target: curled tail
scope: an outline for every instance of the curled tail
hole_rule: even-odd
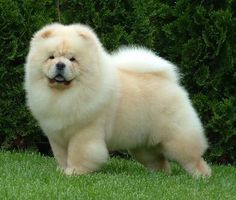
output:
[[[156,55],[150,50],[144,48],[136,47],[125,47],[112,54],[112,61],[115,66],[115,67],[129,71],[131,71],[139,73],[154,73],[172,81],[178,83],[179,79],[179,75],[176,66],[170,62]]]

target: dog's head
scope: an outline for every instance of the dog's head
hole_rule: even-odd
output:
[[[104,52],[101,44],[94,32],[87,26],[79,24],[70,25],[66,26],[61,24],[51,24],[36,32],[31,41],[29,55],[28,53],[26,68],[26,76],[33,81],[41,81],[48,84],[50,87],[61,88],[67,88],[84,79],[90,79],[99,69],[101,52]]]

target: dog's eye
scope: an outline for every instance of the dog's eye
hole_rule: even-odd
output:
[[[55,58],[52,54],[49,58],[50,59],[54,59]]]
[[[73,57],[69,59],[69,60],[73,62],[73,61],[77,60]]]

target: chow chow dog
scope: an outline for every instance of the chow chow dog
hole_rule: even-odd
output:
[[[65,25],[59,24],[50,24],[35,33],[30,43],[30,47],[25,66],[25,85],[27,104],[33,115],[48,138],[54,155],[61,169],[68,175],[89,173],[98,170],[109,159],[109,150],[128,150],[134,159],[138,161],[151,170],[162,170],[168,173],[172,172],[168,160],[173,160],[177,162],[190,174],[198,177],[211,175],[211,169],[202,157],[208,146],[202,125],[196,112],[192,105],[185,89],[180,85],[177,67],[170,62],[156,55],[152,51],[142,47],[123,47],[113,53],[108,53],[102,45],[96,34],[90,27],[80,24]]]

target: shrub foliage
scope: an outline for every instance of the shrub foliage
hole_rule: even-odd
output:
[[[182,83],[190,93],[191,98],[204,124],[210,144],[210,148],[206,157],[213,162],[227,163],[235,163],[236,159],[236,71],[235,63],[236,59],[236,8],[234,0],[210,1],[203,0],[197,1],[179,0],[175,1],[163,0],[133,0],[129,1],[121,0],[111,1],[107,0],[101,1],[84,0],[80,1],[68,0],[61,0],[58,8],[57,2],[52,0],[38,1],[27,0],[21,1],[0,0],[0,54],[1,58],[0,71],[0,144],[3,149],[24,148],[38,149],[39,144],[45,143],[41,130],[26,108],[23,88],[24,64],[29,45],[30,38],[34,32],[46,24],[56,22],[60,19],[62,23],[66,24],[78,22],[88,24],[95,29],[105,47],[111,51],[122,45],[135,44],[145,46],[152,49],[158,54],[170,60],[178,65],[182,74]]]

